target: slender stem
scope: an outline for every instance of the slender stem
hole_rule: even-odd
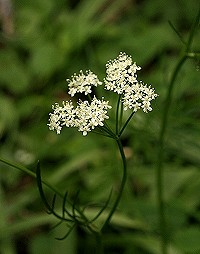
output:
[[[158,157],[158,161],[156,170],[157,180],[157,195],[158,203],[159,215],[159,219],[162,242],[162,254],[167,254],[167,234],[166,230],[165,209],[164,205],[163,188],[163,168],[164,142],[168,118],[170,105],[172,100],[172,94],[174,86],[175,81],[178,73],[186,58],[184,55],[179,61],[174,71],[169,87],[165,103],[164,110],[163,114],[162,115],[161,126],[159,138]]]
[[[118,136],[119,128],[119,123],[120,125],[119,120],[119,115],[120,107],[121,95],[119,95],[116,109],[116,133]]]
[[[120,113],[119,124],[119,129],[121,129],[123,117],[123,103],[121,103]]]
[[[156,169],[157,181],[157,191],[158,207],[159,213],[160,229],[162,245],[161,247],[162,249],[162,254],[166,254],[168,253],[167,248],[167,233],[166,228],[165,209],[163,193],[163,172],[164,150],[164,144],[167,125],[169,115],[169,111],[172,99],[172,95],[176,78],[181,68],[188,57],[193,57],[195,56],[190,53],[192,52],[189,53],[192,42],[194,37],[195,31],[199,23],[200,17],[200,10],[199,8],[197,16],[191,30],[186,46],[184,54],[179,60],[175,68],[170,81],[168,90],[164,106],[163,114],[162,115],[160,132],[159,136],[158,157],[157,165]]]
[[[19,165],[15,163],[10,162],[7,160],[0,158],[0,162],[4,162],[3,163],[8,165],[14,168],[18,169],[23,172],[37,179],[37,177],[36,173],[33,172],[27,168],[23,166]],[[59,196],[62,198],[64,198],[64,196],[54,187],[49,183],[46,181],[41,179],[41,183],[43,183],[45,185]],[[86,217],[80,209],[76,208],[76,210],[82,217],[83,218],[84,218],[86,222],[87,220],[87,218]],[[88,225],[88,229],[91,230],[91,226]],[[71,202],[68,201],[69,204],[72,205]]]
[[[91,131],[94,133],[108,137],[113,138],[116,138],[114,137],[113,137],[113,133],[106,125],[104,126],[98,126],[93,130]]]
[[[120,137],[128,124],[132,117],[135,113],[134,110],[130,115],[126,121],[124,125],[120,131],[118,135]]]
[[[176,33],[183,44],[186,45],[186,43],[183,39],[182,36],[172,23],[173,22],[169,21],[168,22],[171,27],[175,32]]]
[[[107,123],[106,120],[104,126],[99,127],[105,129],[110,136],[114,138],[112,139],[115,139],[115,135],[111,128]]]
[[[14,163],[4,159],[0,158],[0,161],[14,168],[18,169],[24,173],[25,173],[31,176],[32,177],[36,178],[36,174],[32,171],[25,167],[17,164],[18,163]],[[44,180],[42,180],[43,185],[44,184],[50,189],[55,192],[58,196],[62,197],[62,195],[56,188],[52,186],[47,182]]]
[[[188,42],[187,40],[186,52],[189,52],[190,48],[191,48],[195,33],[196,30],[199,25],[200,19],[200,4],[199,7],[197,15],[194,22],[193,23],[190,34],[189,35]]]
[[[96,243],[96,254],[103,254],[104,253],[104,249],[102,240],[102,236],[100,232],[95,232],[94,235],[95,233]]]
[[[113,136],[111,136],[103,132],[99,131],[100,132],[93,130],[92,131],[93,133],[106,137],[113,139]]]
[[[118,146],[122,161],[123,167],[123,174],[121,183],[118,195],[114,203],[113,207],[112,207],[108,216],[102,228],[102,230],[107,226],[111,219],[114,213],[115,212],[121,198],[123,192],[127,177],[127,169],[126,160],[122,144],[120,138],[116,138],[116,141]]]
[[[90,102],[92,101],[92,98],[90,94],[87,94],[87,96]]]

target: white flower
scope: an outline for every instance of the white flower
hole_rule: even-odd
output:
[[[76,110],[76,121],[75,126],[79,128],[77,129],[82,132],[84,136],[86,136],[88,132],[92,130],[97,126],[103,126],[104,124],[104,120],[110,118],[107,114],[107,110],[112,108],[112,107],[108,105],[109,101],[104,101],[104,99],[100,100],[98,100],[95,96],[90,103],[87,101],[83,101],[83,103],[80,99]]]
[[[125,90],[122,102],[124,106],[124,110],[131,109],[136,112],[138,109],[142,108],[142,109],[146,114],[147,112],[152,110],[151,105],[151,100],[155,99],[158,95],[155,93],[153,88],[151,88],[151,86],[148,87],[141,82],[140,83],[136,83],[136,84],[130,87],[129,87]]]
[[[105,89],[113,91],[119,94],[121,94],[126,90],[127,86],[133,85],[133,84],[137,83],[137,78],[136,71],[142,69],[134,63],[132,62],[132,58],[124,53],[120,52],[119,56],[116,59],[108,61],[106,65],[106,72],[107,76],[104,80],[105,85]]]
[[[104,124],[104,120],[109,118],[106,111],[112,107],[108,105],[109,101],[104,101],[104,99],[98,100],[95,96],[90,103],[87,101],[83,101],[83,103],[80,99],[77,106],[75,109],[71,101],[69,101],[63,102],[63,106],[59,106],[59,105],[60,104],[56,103],[52,106],[53,110],[53,113],[50,113],[49,124],[46,125],[48,125],[50,130],[56,130],[57,134],[60,134],[61,130],[63,126],[70,127],[77,127],[79,131],[83,132],[83,135],[86,136],[88,132],[92,130],[97,126],[103,126]]]
[[[82,72],[84,71],[80,71],[80,73],[78,76],[76,73],[73,75],[71,80],[69,79],[65,80],[68,82],[69,92],[68,92],[72,97],[77,93],[85,93],[85,95],[86,95],[92,92],[91,87],[93,86],[97,86],[102,84],[102,82],[100,82],[98,78],[92,71],[88,70],[87,72],[86,70],[86,75]]]
[[[48,125],[50,130],[56,130],[57,134],[60,134],[60,132],[62,128],[62,126],[71,127],[73,127],[75,124],[75,110],[73,106],[72,101],[68,101],[64,102],[63,100],[63,106],[59,106],[59,105],[60,104],[56,103],[52,106],[53,112],[54,113],[50,113],[49,124],[46,125]]]
[[[146,113],[152,110],[151,101],[158,96],[155,92],[154,89],[137,80],[137,71],[142,69],[134,63],[133,64],[132,58],[124,53],[121,52],[117,58],[109,61],[106,65],[106,72],[107,76],[104,80],[106,90],[110,90],[122,95],[121,101],[123,105],[124,110],[132,109],[135,113],[138,109],[142,109]],[[50,130],[55,130],[59,135],[63,126],[70,127],[77,127],[83,134],[85,136],[96,127],[104,125],[104,120],[108,119],[107,110],[113,108],[109,105],[109,101],[105,101],[103,97],[99,100],[94,96],[90,102],[86,100],[84,101],[79,100],[75,109],[71,101],[62,102],[64,103],[61,107],[57,102],[52,106],[53,112],[49,114],[49,121],[48,125]],[[69,93],[72,97],[77,93],[83,93],[86,95],[92,92],[92,86],[97,86],[102,84],[94,73],[89,70],[84,74],[81,70],[79,74],[80,75],[74,74],[71,80],[67,79],[69,89]]]
[[[106,65],[106,71],[107,75],[104,80],[106,90],[110,90],[122,95],[122,101],[124,108],[124,110],[131,109],[135,112],[139,109],[141,109],[146,113],[152,110],[150,102],[158,96],[154,91],[154,89],[149,86],[143,84],[143,82],[137,80],[137,71],[141,69],[141,67],[137,66],[135,62],[133,64],[132,58],[125,53],[121,52],[117,58],[113,60],[108,61]]]

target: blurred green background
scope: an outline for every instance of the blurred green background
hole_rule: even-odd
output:
[[[79,189],[81,204],[105,202],[112,188],[117,191],[121,176],[120,164],[115,162],[118,155],[113,141],[90,133],[86,138],[73,129],[64,128],[60,136],[48,130],[48,117],[52,104],[68,99],[66,78],[70,78],[73,73],[90,69],[103,79],[105,75],[105,65],[108,60],[115,58],[121,50],[131,56],[142,69],[139,74],[140,79],[154,87],[159,96],[153,104],[154,110],[148,114],[138,112],[129,125],[123,137],[123,143],[128,157],[128,181],[119,208],[119,212],[109,229],[104,235],[105,253],[146,254],[159,254],[158,219],[156,196],[156,180],[155,169],[160,121],[163,111],[163,104],[168,87],[168,81],[182,49],[182,43],[167,21],[171,22],[186,39],[199,7],[199,0],[170,0],[166,1],[162,0],[56,0],[0,0],[0,157],[26,166],[34,171],[38,160],[40,159],[43,177],[62,192],[68,190],[71,199]],[[177,80],[166,133],[164,170],[164,193],[166,205],[167,228],[170,245],[170,254],[196,254],[200,253],[200,120],[200,76],[198,60],[188,60],[182,69]],[[94,253],[95,245],[94,239],[78,227],[65,241],[58,241],[54,238],[63,236],[67,229],[65,225],[54,230],[49,230],[57,221],[45,212],[37,190],[35,179],[1,163],[0,168],[0,254],[38,254],[42,253],[57,254]],[[196,33],[193,45],[194,50],[200,50],[200,34],[198,29]]]

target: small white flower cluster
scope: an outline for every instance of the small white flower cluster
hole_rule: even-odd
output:
[[[73,97],[77,92],[82,93],[84,92],[85,94],[86,95],[92,92],[91,87],[94,86],[102,85],[102,82],[100,82],[97,76],[91,71],[90,70],[86,71],[86,75],[84,74],[82,70],[81,70],[79,75],[75,74],[73,75],[71,80],[69,79],[66,80],[68,83],[69,92],[68,93]]]
[[[124,110],[131,109],[135,112],[140,108],[145,112],[151,111],[151,100],[155,99],[158,96],[151,87],[143,84],[143,82],[137,80],[137,71],[142,69],[133,62],[131,56],[126,55],[126,53],[120,53],[116,59],[108,61],[106,65],[106,72],[107,76],[104,80],[106,90],[110,90],[122,95],[122,101],[124,108]],[[98,100],[94,95],[93,99],[83,101],[79,100],[75,108],[71,100],[64,102],[62,106],[57,103],[52,106],[53,112],[48,115],[50,116],[48,125],[50,130],[55,130],[59,135],[63,126],[70,127],[76,127],[86,136],[88,132],[94,129],[95,127],[104,125],[104,120],[108,119],[107,110],[112,108],[104,98]],[[68,92],[72,97],[77,93],[83,93],[86,95],[92,93],[92,86],[102,85],[102,83],[92,71],[88,70],[85,75],[82,70],[78,75],[74,74],[71,80],[67,79],[69,91]]]
[[[138,66],[137,67],[136,63],[132,63],[132,59],[131,56],[127,56],[126,54],[121,52],[117,58],[113,60],[108,61],[106,65],[106,72],[107,76],[104,80],[105,85],[105,89],[113,91],[119,94],[122,94],[126,88],[127,87],[136,83],[137,83],[137,77],[136,72],[142,68]]]
[[[108,105],[109,101],[105,101],[103,97],[100,101],[94,96],[91,102],[87,101],[83,101],[79,100],[75,109],[71,100],[69,101],[63,102],[63,107],[56,103],[52,106],[53,112],[49,114],[50,116],[48,125],[50,130],[56,130],[57,134],[60,134],[61,130],[63,126],[70,127],[76,127],[82,132],[85,137],[88,132],[94,129],[97,125],[104,126],[104,120],[109,118],[107,114],[107,110],[112,108]],[[73,97],[77,93],[84,93],[86,96],[92,92],[92,86],[97,86],[102,84],[97,77],[92,71],[88,70],[85,75],[81,70],[79,75],[75,74],[73,75],[71,80],[67,79],[69,89],[68,93]]]
[[[122,100],[124,106],[124,110],[131,109],[135,112],[139,109],[142,108],[142,109],[146,114],[147,112],[152,110],[151,104],[151,100],[155,99],[155,98],[159,95],[155,94],[153,87],[152,89],[151,86],[144,85],[142,82],[139,82],[134,85],[135,86],[129,87],[128,86],[124,92],[124,96]]]
[[[104,99],[100,100],[99,100],[94,96],[90,104],[88,101],[79,101],[76,111],[75,127],[78,127],[78,130],[82,132],[84,136],[86,136],[88,132],[92,130],[97,126],[103,126],[104,124],[104,120],[109,118],[109,116],[107,116],[107,109],[111,109],[112,108],[109,104],[108,106],[109,101],[104,101]]]
[[[113,91],[119,94],[123,94],[122,102],[124,106],[124,110],[131,109],[135,112],[139,109],[142,108],[143,111],[147,113],[147,112],[152,110],[150,102],[158,96],[154,91],[154,89],[149,86],[143,84],[143,82],[137,80],[137,70],[139,70],[142,68],[132,62],[132,58],[124,53],[121,52],[117,58],[109,61],[106,65],[106,71],[107,75],[104,80],[106,89]]]
[[[54,103],[56,104],[52,106],[53,111],[54,112],[49,114],[50,116],[49,121],[50,123],[46,125],[48,125],[50,130],[56,130],[57,134],[60,134],[61,130],[63,126],[70,127],[77,127],[79,131],[81,131],[82,132],[84,136],[86,136],[88,132],[94,129],[97,125],[103,126],[104,124],[104,120],[109,118],[107,114],[107,110],[113,108],[107,104],[110,102],[103,100],[105,99],[99,100],[94,96],[90,104],[88,101],[81,101],[80,99],[76,108],[73,107],[72,101],[68,101],[64,102],[63,100],[63,106],[61,106],[57,103]]]
[[[60,132],[62,128],[62,126],[71,127],[72,127],[75,125],[75,121],[74,121],[76,113],[76,111],[73,106],[72,101],[68,101],[64,102],[63,100],[63,106],[61,106],[57,103],[54,104],[56,105],[52,105],[53,113],[50,113],[49,116],[50,116],[49,121],[51,123],[47,124],[50,130],[56,130],[57,134],[60,134]]]

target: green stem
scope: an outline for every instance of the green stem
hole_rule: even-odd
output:
[[[4,159],[0,158],[0,162],[4,162],[3,163],[8,165],[14,168],[18,169],[24,173],[25,173],[31,176],[32,177],[36,178],[36,174],[30,170],[25,167],[22,166],[17,164]],[[49,183],[44,180],[40,181],[44,184],[50,189],[55,192],[58,196],[63,197],[61,193],[55,188],[49,184]]]
[[[115,135],[111,128],[109,126],[105,120],[105,122],[104,126],[99,127],[101,128],[107,132],[110,136],[111,137],[114,139],[115,139]]]
[[[159,138],[158,158],[157,169],[156,167],[157,183],[157,195],[159,214],[159,221],[161,234],[162,244],[161,249],[162,247],[162,254],[167,254],[167,234],[166,230],[165,209],[164,205],[163,188],[163,168],[164,142],[167,124],[167,122],[169,114],[169,110],[172,99],[172,94],[174,86],[175,81],[178,73],[181,67],[185,61],[186,60],[186,56],[184,55],[179,61],[173,73],[169,87],[165,103],[164,110],[163,114],[162,115],[161,126]]]
[[[25,167],[22,166],[15,163],[10,162],[7,160],[0,158],[0,162],[4,162],[3,163],[8,165],[14,168],[18,169],[23,172],[37,179],[37,177],[36,173],[33,172]],[[43,183],[45,185],[59,196],[62,198],[64,198],[64,196],[54,187],[46,181],[41,179],[41,183]],[[84,219],[87,221],[88,221],[86,217],[81,210],[76,208],[76,210],[82,217]],[[91,230],[92,230],[92,224],[90,227],[88,224],[88,229]],[[69,204],[73,205],[69,202],[68,200]]]
[[[110,211],[108,216],[102,228],[102,230],[108,225],[113,215],[116,210],[122,195],[126,181],[127,177],[127,167],[126,160],[122,144],[120,138],[116,138],[116,140],[119,150],[122,159],[123,169],[123,174],[121,183],[118,195],[111,210]]]
[[[102,236],[100,232],[95,232],[96,244],[96,254],[103,254],[104,253],[104,249],[102,240]]]
[[[118,136],[119,128],[119,124],[120,126],[119,119],[119,115],[120,107],[120,103],[122,95],[119,95],[116,109],[116,133]]]
[[[126,121],[124,125],[120,131],[118,135],[120,137],[128,124],[132,117],[135,113],[134,110],[130,115]]]
[[[169,111],[172,99],[172,95],[176,78],[181,68],[188,57],[195,57],[195,55],[191,54],[190,50],[192,43],[194,37],[195,31],[198,26],[200,18],[200,7],[199,9],[196,18],[191,30],[186,46],[184,54],[179,60],[176,66],[172,75],[164,106],[164,108],[161,121],[161,127],[159,137],[158,155],[158,159],[156,171],[157,179],[157,193],[158,207],[159,213],[160,229],[162,245],[161,247],[162,249],[162,254],[167,254],[167,236],[166,227],[165,210],[163,192],[163,172],[164,150],[164,144],[167,125],[169,115]]]
[[[124,112],[123,107],[123,103],[121,103],[120,113],[119,124],[119,129],[121,129],[123,117],[123,110]]]
[[[187,40],[186,52],[189,52],[190,48],[191,48],[195,33],[195,32],[199,25],[200,19],[200,6],[199,4],[199,8],[197,14],[197,15],[194,22],[193,23],[190,34],[189,35],[188,42]]]

